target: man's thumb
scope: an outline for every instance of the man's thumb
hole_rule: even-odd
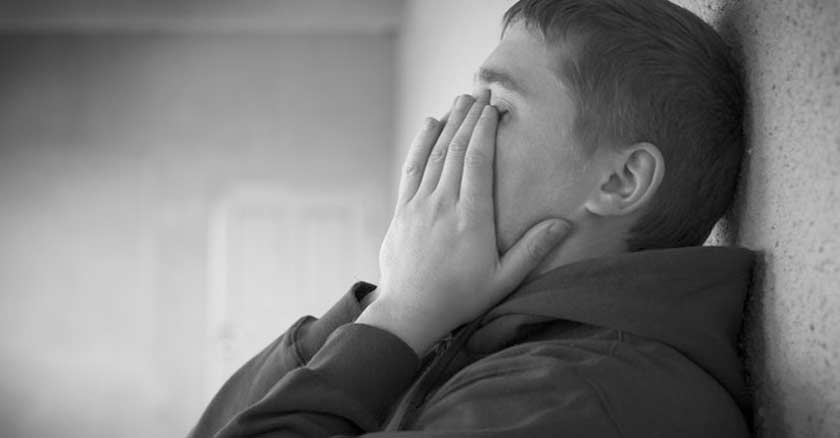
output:
[[[551,219],[541,222],[533,227],[512,247],[502,256],[500,270],[498,279],[507,292],[519,285],[529,272],[535,268],[569,233],[571,229],[571,223],[561,219]]]

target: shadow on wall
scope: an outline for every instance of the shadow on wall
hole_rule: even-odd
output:
[[[757,437],[837,437],[840,425],[840,299],[834,290],[840,281],[840,174],[840,54],[835,45],[840,36],[840,3],[772,0],[675,0],[713,24],[735,49],[743,63],[749,102],[745,126],[748,144],[738,193],[733,207],[709,239],[712,243],[742,245],[758,252],[751,295],[746,304],[746,316],[741,340],[754,401],[753,421]]]

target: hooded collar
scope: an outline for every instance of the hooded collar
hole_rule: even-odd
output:
[[[727,247],[690,247],[643,251],[581,261],[556,268],[530,280],[521,286],[483,316],[467,342],[467,349],[476,352],[491,352],[513,343],[523,327],[530,324],[556,320],[573,321],[628,332],[662,342],[678,350],[717,379],[745,409],[749,401],[742,374],[742,367],[736,348],[737,337],[741,326],[743,305],[751,281],[754,253],[746,249]]]

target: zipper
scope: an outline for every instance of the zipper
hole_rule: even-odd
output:
[[[409,421],[413,420],[414,415],[431,394],[431,389],[460,351],[473,332],[479,327],[482,318],[478,318],[468,325],[459,327],[437,343],[433,349],[434,357],[428,361],[428,365],[417,380],[404,397],[395,410],[391,417],[386,423],[385,431],[404,430]]]
[[[442,359],[444,353],[449,346],[454,334],[450,332],[443,338],[435,343],[431,351],[424,356],[424,360],[418,373],[418,377],[413,384],[405,394],[392,412],[389,419],[384,424],[383,431],[394,430],[398,430],[402,425],[406,413],[411,409],[411,405],[417,397],[420,390],[424,387],[429,375]]]

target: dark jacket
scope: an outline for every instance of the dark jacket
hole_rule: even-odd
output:
[[[421,360],[402,340],[384,330],[353,322],[362,310],[357,300],[376,286],[359,281],[321,318],[304,317],[233,375],[214,398],[189,436],[286,437],[370,436],[377,437],[749,437],[746,416],[749,400],[736,347],[744,300],[750,281],[754,254],[741,248],[698,247],[647,251],[583,261],[556,268],[524,284],[481,317],[455,330]]]

